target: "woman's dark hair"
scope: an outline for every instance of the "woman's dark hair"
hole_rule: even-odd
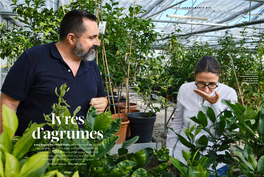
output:
[[[76,10],[72,10],[67,13],[66,13],[61,22],[60,27],[60,41],[66,40],[65,39],[69,33],[73,33],[74,34],[78,37],[80,37],[84,31],[85,32],[87,30],[83,22],[83,19],[88,19],[92,21],[96,21],[96,16],[89,12],[83,10],[75,9]]]
[[[204,72],[208,72],[213,73],[219,76],[221,75],[221,68],[219,63],[216,58],[209,56],[203,56],[197,63],[195,69],[195,76],[199,73]]]

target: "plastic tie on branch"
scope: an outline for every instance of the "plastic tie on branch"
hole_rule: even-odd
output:
[[[104,76],[114,76],[111,74],[107,74]]]

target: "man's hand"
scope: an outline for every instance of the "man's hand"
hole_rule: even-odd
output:
[[[209,102],[211,104],[217,103],[219,100],[220,96],[218,92],[216,91],[215,90],[215,95],[211,95],[204,92],[198,89],[194,89],[194,92],[201,96],[202,98],[203,96],[203,100],[205,100]]]
[[[91,105],[93,105],[96,109],[98,113],[99,114],[103,113],[108,103],[107,98],[105,97],[101,97],[97,98],[92,98],[91,101]]]

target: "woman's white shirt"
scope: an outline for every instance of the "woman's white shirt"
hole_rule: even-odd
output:
[[[184,130],[188,128],[188,124],[190,121],[190,128],[195,124],[190,118],[197,115],[199,111],[204,111],[202,105],[210,107],[214,110],[216,117],[222,111],[228,107],[220,102],[223,100],[229,100],[233,102],[237,102],[237,96],[236,91],[232,88],[224,84],[219,84],[217,88],[210,94],[214,95],[216,90],[219,93],[220,97],[219,101],[215,104],[211,104],[205,100],[203,104],[203,98],[193,91],[197,88],[194,81],[189,83],[186,83],[181,86],[178,93],[177,99],[177,103],[175,115],[170,128],[173,128],[174,131],[187,139],[186,134],[185,136]],[[170,151],[170,155],[174,157],[186,165],[186,162],[182,155],[182,150],[188,153],[189,148],[183,145],[179,140],[177,135],[169,129],[168,132],[166,142],[166,146]],[[208,133],[202,130],[196,137],[197,139],[204,135],[208,136]],[[207,127],[211,127],[212,123],[208,118],[208,123]],[[217,169],[222,167],[225,164],[218,164]],[[211,133],[215,133],[213,126],[211,129]]]

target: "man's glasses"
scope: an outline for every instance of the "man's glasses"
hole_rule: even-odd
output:
[[[203,82],[199,82],[195,84],[198,88],[204,88],[206,86],[210,89],[214,89],[218,87],[219,86],[215,83],[210,83],[207,85]]]

